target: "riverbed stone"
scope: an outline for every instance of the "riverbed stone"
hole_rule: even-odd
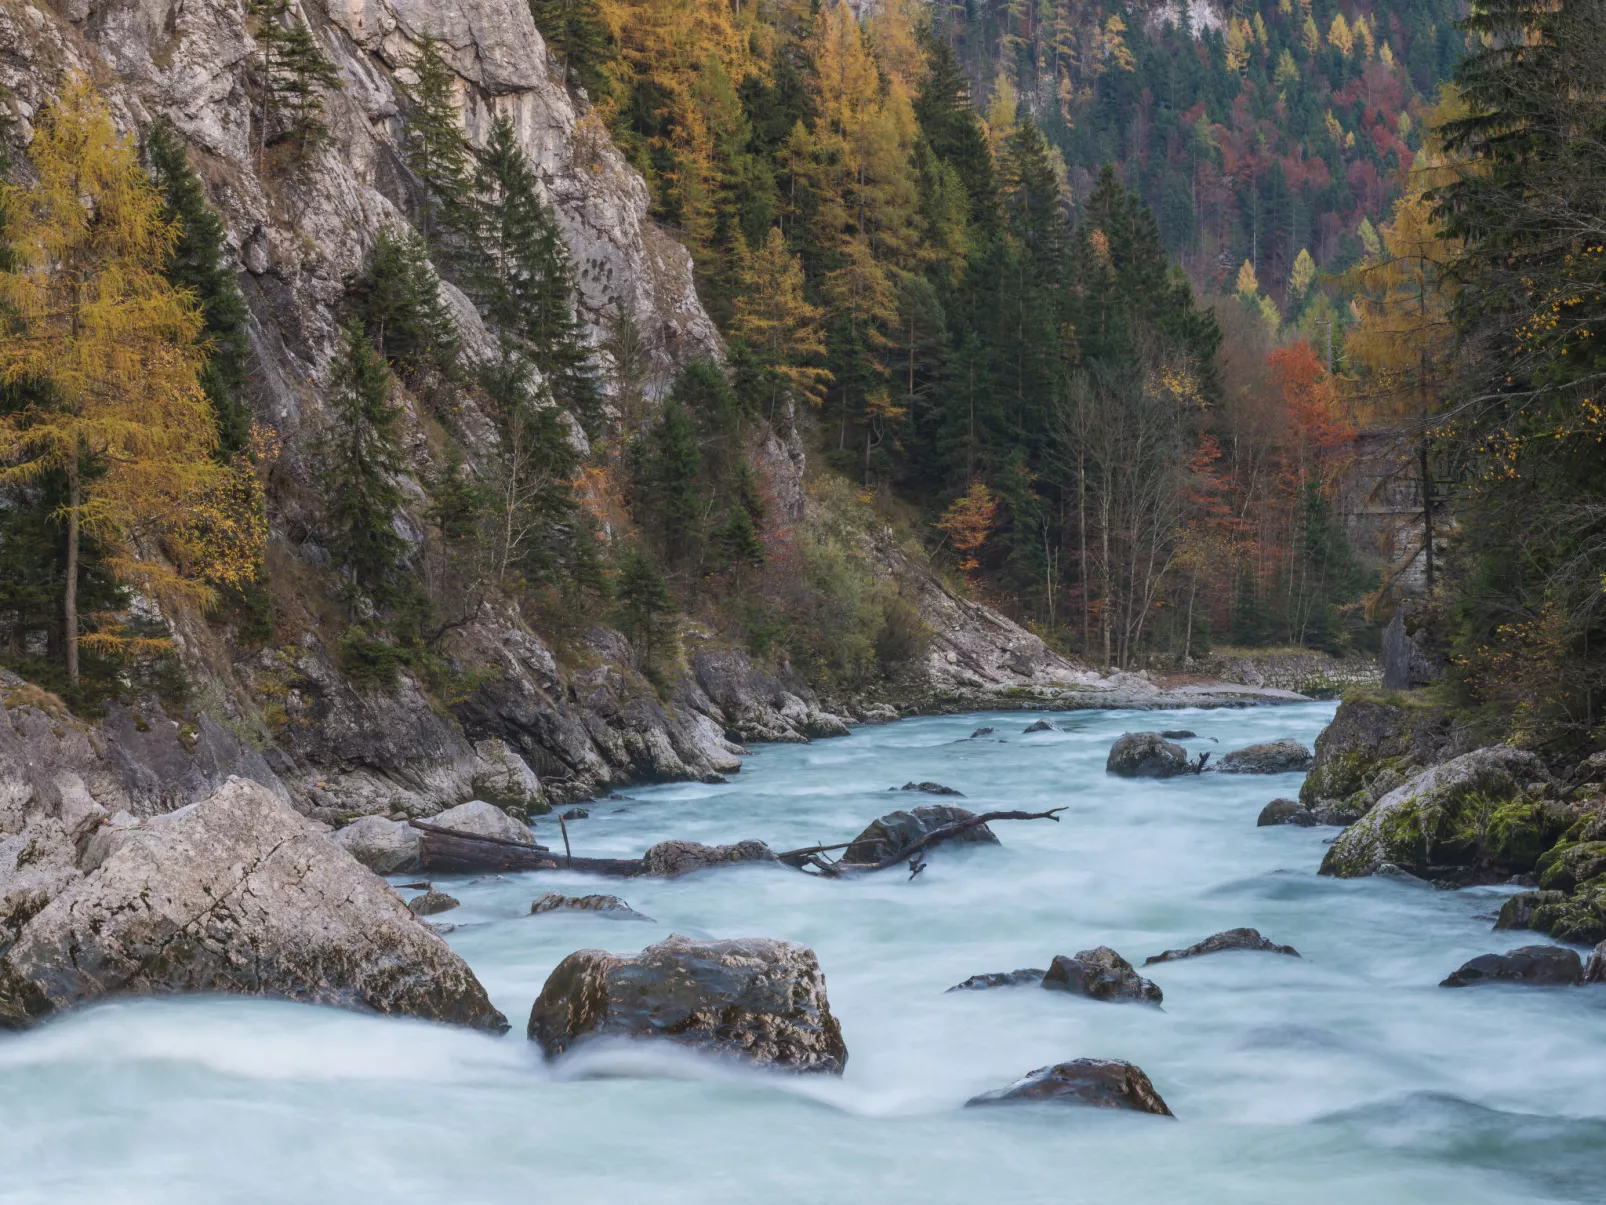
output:
[[[536,843],[534,834],[527,824],[511,816],[500,807],[482,800],[472,800],[430,817],[428,823],[468,835],[500,839],[534,847]]]
[[[975,813],[955,805],[927,804],[910,809],[891,812],[875,820],[858,835],[841,857],[844,862],[858,865],[873,864],[898,856],[916,841],[943,827],[974,818]],[[976,845],[999,845],[1000,841],[987,825],[982,824],[963,831],[948,840],[954,843]]]
[[[916,792],[940,796],[963,797],[963,793],[955,789],[939,783],[928,781],[920,782],[907,782],[902,787],[897,789],[904,792]]]
[[[1158,732],[1125,733],[1113,744],[1107,759],[1106,772],[1123,777],[1144,777],[1167,778],[1190,773],[1192,768],[1186,752],[1182,747],[1167,740]]]
[[[731,844],[714,846],[684,840],[668,840],[652,846],[643,856],[642,874],[649,877],[675,878],[701,870],[744,863],[775,862],[775,853],[761,840],[749,839]]]
[[[1276,944],[1265,938],[1254,928],[1241,927],[1219,932],[1186,948],[1168,950],[1145,960],[1145,965],[1172,961],[1219,952],[1238,950],[1263,951],[1300,958],[1298,951],[1291,946]]]
[[[1276,774],[1309,771],[1313,761],[1313,753],[1309,748],[1297,741],[1288,738],[1257,744],[1228,752],[1210,768],[1215,772],[1227,774]]]
[[[208,799],[142,822],[98,868],[67,886],[25,924],[0,961],[0,1028],[28,1026],[75,1006],[112,996],[157,996],[201,992],[273,997],[442,1021],[500,1033],[508,1027],[465,962],[411,913],[394,891],[270,789],[248,779],[233,778]]]
[[[408,908],[414,915],[421,916],[434,915],[460,907],[460,901],[450,895],[431,888],[408,902]]]
[[[849,1056],[839,1025],[830,1010],[825,979],[813,950],[800,944],[768,938],[701,940],[674,935],[633,955],[586,949],[567,956],[551,973],[533,1007],[526,1032],[551,1060],[589,1041],[609,1037],[664,1040],[719,1056],[790,1072],[841,1074]]]
[[[983,726],[974,730],[971,734],[970,739],[975,739],[996,734],[996,728],[992,726]]]
[[[1606,939],[1595,948],[1584,973],[1584,982],[1588,984],[1606,983]]]
[[[1042,980],[1042,988],[1078,995],[1105,1002],[1140,1002],[1158,1005],[1164,1000],[1162,990],[1151,981],[1139,975],[1131,964],[1110,947],[1101,946],[1082,951],[1072,957],[1056,955]]]
[[[1583,981],[1584,967],[1579,954],[1572,949],[1558,946],[1528,946],[1510,950],[1503,954],[1485,954],[1471,959],[1441,982],[1443,987],[1462,987],[1480,983],[1505,982],[1551,986],[1573,985]]]
[[[1057,732],[1061,730],[1058,724],[1048,719],[1038,719],[1023,729],[1023,734],[1029,734],[1043,732]]]
[[[1174,729],[1170,730],[1164,730],[1159,734],[1165,739],[1174,741],[1188,739],[1196,739],[1197,734],[1194,731],[1185,729]]]
[[[383,875],[409,872],[419,868],[422,834],[405,821],[390,820],[376,815],[363,817],[337,831],[333,836],[356,860],[375,873]]]
[[[538,897],[532,902],[530,913],[536,915],[560,911],[587,912],[615,919],[635,920],[651,922],[652,918],[635,910],[618,896],[597,894],[575,897],[549,892]]]
[[[1320,823],[1311,810],[1296,800],[1285,798],[1279,798],[1271,801],[1263,808],[1257,819],[1257,827],[1284,825],[1294,825],[1304,827],[1314,826]]]
[[[985,973],[972,976],[948,989],[949,992],[959,991],[984,990],[1002,987],[1040,985],[1046,973],[1043,968],[1024,968],[1008,972]]]
[[[1082,1058],[1033,1071],[1009,1087],[982,1094],[967,1101],[967,1107],[1041,1102],[1133,1111],[1165,1116],[1174,1116],[1145,1073],[1134,1064],[1120,1060]]]

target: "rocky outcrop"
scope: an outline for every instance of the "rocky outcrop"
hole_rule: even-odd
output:
[[[1441,982],[1442,987],[1462,987],[1483,983],[1506,982],[1532,985],[1565,986],[1583,982],[1583,962],[1576,951],[1564,947],[1550,946],[1529,946],[1511,950],[1503,954],[1487,954],[1471,959]]]
[[[948,992],[976,990],[984,990],[1001,987],[1041,985],[1046,972],[1040,968],[1024,968],[1009,972],[985,973],[972,976],[948,989]]]
[[[1157,985],[1137,974],[1133,966],[1110,947],[1100,946],[1071,957],[1057,955],[1041,981],[1044,988],[1108,1002],[1125,1002],[1134,1001],[1158,1005],[1163,1001],[1163,993]]]
[[[1606,938],[1596,947],[1584,972],[1584,982],[1589,984],[1606,983]]]
[[[430,823],[436,826],[471,835],[510,841],[533,847],[536,843],[534,834],[528,826],[510,816],[500,808],[481,800],[472,801],[444,811],[431,818]]]
[[[1479,873],[1502,877],[1531,868],[1564,827],[1554,805],[1546,799],[1542,788],[1549,775],[1537,757],[1524,751],[1502,746],[1478,750],[1428,768],[1383,797],[1367,814],[1338,837],[1324,858],[1320,873],[1347,878],[1377,873],[1387,863],[1423,877],[1460,878]]]
[[[633,909],[622,899],[616,896],[596,894],[577,897],[566,896],[559,893],[544,893],[532,902],[530,915],[538,915],[562,911],[591,913],[615,919],[634,920],[652,922],[652,918]]]
[[[1428,685],[1439,677],[1439,667],[1426,656],[1408,631],[1405,621],[1405,607],[1397,609],[1384,633],[1381,684],[1384,690],[1408,690]]]
[[[931,804],[907,810],[894,811],[875,820],[858,835],[844,853],[841,860],[850,864],[873,865],[898,856],[916,841],[945,826],[971,819],[977,814],[958,806]],[[960,832],[948,840],[960,844],[999,845],[999,839],[985,823]]]
[[[1299,799],[1313,811],[1323,811],[1346,825],[1363,815],[1381,798],[1417,771],[1466,751],[1449,709],[1423,696],[1402,692],[1383,695],[1359,694],[1347,697],[1315,743],[1313,763],[1300,791]]]
[[[1040,1102],[1133,1111],[1173,1117],[1172,1112],[1154,1088],[1148,1076],[1133,1064],[1118,1060],[1078,1059],[1050,1067],[1036,1069],[1009,1087],[982,1094],[967,1101],[967,1107]]]
[[[650,847],[643,856],[643,875],[651,877],[675,878],[702,870],[747,863],[770,863],[776,860],[775,855],[764,842],[753,838],[732,844],[715,846],[680,840],[669,840]]]
[[[421,849],[422,834],[405,821],[395,821],[376,816],[366,816],[335,832],[334,837],[357,861],[375,873],[383,875],[403,873],[418,869]]]
[[[1192,772],[1186,751],[1181,746],[1166,740],[1157,732],[1124,733],[1113,745],[1107,759],[1106,772],[1122,777],[1141,777],[1168,778]]]
[[[1274,943],[1263,937],[1258,930],[1251,928],[1234,928],[1213,935],[1186,948],[1168,950],[1145,959],[1145,965],[1172,961],[1219,952],[1235,950],[1263,951],[1300,958],[1299,952],[1292,947]]]
[[[1313,752],[1299,742],[1287,738],[1230,751],[1208,769],[1216,772],[1230,774],[1272,774],[1306,772],[1312,767]]]
[[[586,949],[567,956],[551,973],[533,1007],[527,1033],[550,1060],[601,1037],[665,1040],[713,1055],[791,1072],[842,1074],[849,1054],[828,1003],[825,980],[812,949],[790,942],[760,938],[700,941],[676,935],[631,956]]]
[[[22,925],[0,961],[0,1026],[31,1025],[64,1010],[110,996],[214,992],[273,997],[444,1021],[500,1032],[507,1026],[466,964],[409,911],[396,894],[266,787],[236,777],[206,800],[127,828],[97,866],[68,883]]]

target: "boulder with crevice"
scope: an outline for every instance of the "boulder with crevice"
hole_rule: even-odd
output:
[[[1138,974],[1131,964],[1110,947],[1102,946],[1080,952],[1073,957],[1057,955],[1042,979],[1042,988],[1073,994],[1104,1002],[1139,1002],[1157,1005],[1163,1002],[1163,993],[1157,985]]]
[[[967,1102],[967,1107],[1047,1102],[1056,1104],[1125,1110],[1164,1116],[1174,1116],[1145,1073],[1135,1065],[1121,1060],[1083,1058],[1035,1070],[1008,1087],[979,1095]]]

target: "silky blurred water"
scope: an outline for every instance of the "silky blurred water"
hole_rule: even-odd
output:
[[[0,1199],[9,1202],[1031,1202],[1137,1199],[1165,1203],[1606,1201],[1606,988],[1446,990],[1435,984],[1468,957],[1522,940],[1488,930],[1504,888],[1447,892],[1397,878],[1337,882],[1314,874],[1332,829],[1255,828],[1263,803],[1298,791],[1299,775],[1114,781],[1102,769],[1109,744],[1126,729],[1191,727],[1190,751],[1217,751],[1287,735],[1310,743],[1333,712],[1319,704],[1239,711],[1059,716],[1064,733],[1022,735],[1023,714],[916,719],[806,746],[760,747],[729,785],[644,787],[591,805],[591,818],[569,824],[576,854],[631,855],[668,836],[715,842],[759,836],[777,849],[848,839],[879,812],[925,800],[885,790],[914,778],[951,784],[971,809],[1068,807],[1063,823],[999,823],[1003,848],[936,851],[916,881],[899,870],[847,883],[754,866],[666,882],[607,882],[563,873],[436,881],[464,905],[439,919],[515,1027],[505,1039],[287,1004],[215,999],[107,1004],[0,1042]],[[603,1048],[547,1068],[522,1037],[530,1005],[553,965],[578,947],[632,950],[670,934],[789,937],[817,950],[851,1056],[842,1080],[733,1073],[663,1047]],[[1237,925],[1252,925],[1305,957],[1235,952],[1149,968],[1165,992],[1165,1010],[1088,1002],[1034,988],[944,994],[971,973],[1047,965],[1052,956],[1108,943],[1133,961]],[[1123,1057],[1145,1068],[1178,1120],[1045,1106],[964,1111],[963,1101],[1042,1065],[1080,1056]],[[587,915],[527,915],[531,899],[545,890],[620,892],[654,924]],[[539,838],[560,847],[555,823],[540,821]],[[965,739],[982,723],[999,729],[994,739]]]

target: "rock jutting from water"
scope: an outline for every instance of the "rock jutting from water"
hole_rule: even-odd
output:
[[[1214,772],[1229,774],[1274,774],[1309,771],[1315,757],[1311,750],[1297,741],[1284,739],[1249,746],[1228,752],[1210,769]]]
[[[121,829],[89,872],[65,881],[49,903],[22,924],[0,961],[0,1027],[25,1027],[67,1009],[107,997],[202,992],[271,997],[442,1021],[500,1033],[508,1027],[465,962],[411,913],[394,891],[272,791],[250,780],[235,778],[202,802]]]
[[[1068,993],[1106,1002],[1139,1002],[1160,1005],[1164,996],[1158,985],[1139,975],[1131,964],[1110,947],[1102,946],[1080,952],[1073,957],[1056,955],[1042,980],[1042,988]]]
[[[1183,729],[1174,729],[1172,730],[1165,730],[1160,733],[1161,737],[1168,740],[1196,739],[1197,735],[1194,731]]]
[[[1022,730],[1024,734],[1029,734],[1043,732],[1057,732],[1061,730],[1058,724],[1048,719],[1039,719],[1026,727]]]
[[[652,846],[643,856],[640,874],[649,877],[675,878],[702,870],[746,863],[764,863],[776,861],[775,854],[762,840],[748,839],[733,844],[714,846],[683,840],[668,840]]]
[[[448,894],[437,891],[432,888],[408,902],[408,908],[415,916],[431,916],[460,907],[460,901]]]
[[[996,728],[989,726],[984,726],[976,729],[972,732],[969,739],[975,739],[996,734]]]
[[[1133,1064],[1120,1060],[1092,1059],[1083,1058],[1033,1071],[1009,1087],[982,1094],[967,1101],[967,1107],[1048,1102],[1067,1105],[1126,1110],[1165,1116],[1174,1116],[1145,1073]]]
[[[1440,983],[1441,987],[1463,987],[1481,983],[1502,982],[1549,986],[1568,986],[1583,982],[1584,968],[1582,960],[1576,951],[1560,946],[1528,946],[1510,950],[1503,954],[1484,954],[1469,960]]]
[[[985,973],[974,975],[946,990],[949,992],[983,990],[1002,987],[1040,985],[1046,973],[1042,968],[1024,968],[1008,972]]]
[[[963,793],[953,788],[937,783],[928,781],[916,782],[906,782],[901,788],[888,788],[908,792],[916,792],[940,796],[963,797]]]
[[[841,1075],[849,1056],[839,1025],[830,1010],[824,976],[812,949],[792,942],[763,938],[700,940],[674,935],[631,956],[587,949],[569,955],[552,971],[531,1011],[527,1034],[551,1060],[589,1042],[606,1037],[663,1040],[711,1054],[784,1071]]]
[[[1265,938],[1254,928],[1242,927],[1219,932],[1189,947],[1169,950],[1146,959],[1145,965],[1173,961],[1215,953],[1235,950],[1262,951],[1299,958],[1299,952],[1291,946],[1276,944]]]
[[[847,864],[872,865],[897,857],[917,841],[944,827],[974,818],[976,813],[954,805],[928,804],[909,809],[891,812],[872,822],[856,837],[843,854],[842,861]],[[958,833],[948,840],[961,844],[997,845],[1002,843],[987,825],[981,824]]]
[[[1186,750],[1167,740],[1158,732],[1125,733],[1114,743],[1107,758],[1106,772],[1117,776],[1132,778],[1140,777],[1169,778],[1193,772]]]
[[[1311,810],[1297,800],[1285,798],[1278,798],[1271,801],[1264,807],[1257,818],[1257,827],[1288,825],[1307,827],[1318,825],[1319,821]]]
[[[558,893],[546,893],[533,900],[530,910],[531,916],[561,911],[586,912],[617,919],[653,922],[651,918],[630,907],[626,901],[617,896],[597,894],[575,897],[568,896]]]

